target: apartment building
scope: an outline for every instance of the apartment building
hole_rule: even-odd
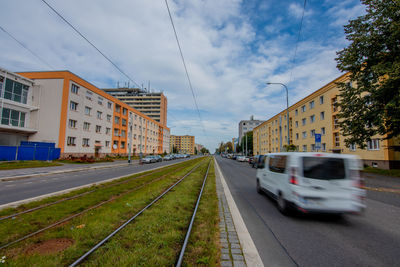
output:
[[[105,92],[111,95],[132,107],[151,118],[162,125],[167,126],[167,99],[162,92],[150,92],[137,88],[110,88],[108,89],[101,89]]]
[[[195,137],[193,136],[186,135],[182,136],[171,135],[170,138],[170,151],[173,151],[174,146],[177,150],[179,154],[180,153],[194,154],[195,141]]]
[[[239,122],[239,126],[238,128],[239,130],[238,135],[239,135],[238,140],[239,144],[241,142],[242,138],[247,132],[251,131],[256,127],[265,121],[259,120],[254,120],[254,116],[252,116],[251,115],[250,120],[243,120]]]
[[[349,82],[349,74],[346,73],[318,90],[289,107],[289,118],[286,115],[286,110],[282,111],[258,126],[253,131],[253,144],[254,154],[264,154],[272,152],[280,152],[284,150],[284,145],[288,144],[287,123],[287,119],[289,119],[289,134],[290,143],[295,145],[298,151],[317,151],[315,142],[315,134],[321,134],[321,147],[318,151],[327,152],[353,154],[360,156],[363,160],[365,164],[382,168],[393,168],[400,165],[400,152],[393,151],[390,147],[400,143],[399,139],[384,140],[382,136],[373,136],[368,144],[366,149],[361,149],[353,145],[347,147],[344,142],[344,138],[341,134],[338,122],[338,108],[335,104],[340,100],[338,96],[340,92],[337,83],[342,82]]]
[[[33,92],[34,82],[31,80],[24,77],[1,68],[0,69],[0,119],[1,117],[0,126],[0,145],[9,146],[14,146],[19,145],[21,141],[28,141],[29,136],[37,132],[37,126],[34,119],[31,118],[35,116],[35,113],[38,109],[37,104],[33,99]]]
[[[204,146],[200,144],[195,144],[195,147],[198,153],[200,153],[201,149],[205,147]]]
[[[33,101],[38,110],[32,116],[36,124],[35,131],[28,136],[28,141],[55,142],[56,146],[61,148],[61,156],[66,157],[70,155],[76,156],[89,155],[102,156],[108,154],[120,154],[125,155],[129,153],[138,154],[158,154],[169,148],[163,138],[169,139],[169,129],[142,113],[115,98],[69,71],[53,71],[49,72],[24,72],[19,74],[33,82]]]

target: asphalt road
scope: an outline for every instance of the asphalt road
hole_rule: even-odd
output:
[[[116,177],[132,175],[138,172],[153,169],[162,166],[184,161],[189,159],[178,159],[176,160],[140,165],[122,166],[104,169],[81,171],[68,173],[54,174],[36,177],[27,178],[19,180],[7,181],[0,181],[0,205],[9,203],[59,191],[84,185],[111,179]]]
[[[283,215],[277,210],[275,202],[266,196],[257,194],[255,181],[256,169],[252,169],[248,163],[243,163],[215,156],[245,223],[263,261],[266,266],[400,266],[400,194],[374,191],[368,191],[367,202],[367,209],[364,215],[351,215],[339,216],[294,214],[288,217]],[[381,186],[385,185],[385,181],[366,180],[367,184],[377,184]],[[387,181],[386,184],[390,186],[398,183]]]

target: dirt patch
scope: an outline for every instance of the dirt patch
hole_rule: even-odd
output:
[[[52,254],[60,252],[66,249],[71,246],[74,242],[74,240],[65,238],[60,238],[58,239],[54,239],[48,240],[35,244],[32,245],[25,250],[25,254]]]

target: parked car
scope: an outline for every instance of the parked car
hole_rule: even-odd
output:
[[[172,155],[165,155],[163,159],[163,161],[166,161],[173,160],[173,159]]]
[[[162,158],[160,155],[155,155],[154,157],[156,160],[156,162],[162,162],[163,159]]]
[[[149,156],[151,155],[147,156],[141,159],[141,163],[152,163],[157,162],[156,158],[153,156]]]
[[[244,156],[239,156],[235,159],[240,162],[245,162],[246,161],[246,157]]]
[[[277,206],[280,211],[285,214],[292,208],[305,213],[317,212],[332,213],[360,213],[366,208],[365,201],[366,192],[363,188],[363,181],[359,174],[362,165],[358,157],[353,155],[336,154],[326,153],[272,153],[267,155],[257,171],[256,183],[258,193],[266,192],[277,200]]]
[[[233,154],[231,157],[232,160],[236,160],[238,156]]]
[[[264,159],[265,155],[257,155],[255,156],[254,156],[251,165],[252,163],[252,168],[258,168],[261,164]]]
[[[249,157],[249,162],[248,160],[249,164],[253,164],[254,160],[254,158],[255,156],[251,157]]]

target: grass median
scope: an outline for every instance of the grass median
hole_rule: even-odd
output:
[[[70,263],[88,250],[92,246],[103,238],[127,219],[153,199],[170,185],[187,172],[201,159],[183,163],[187,165],[183,169],[167,175],[165,177],[147,185],[130,194],[123,195],[104,205],[57,227],[49,230],[37,236],[31,238],[22,243],[0,251],[0,255],[6,255],[9,266],[56,266],[65,265]],[[46,218],[52,212],[41,215],[41,218]],[[9,224],[7,228],[10,229],[13,224]],[[63,210],[61,209],[57,204],[59,210]]]

